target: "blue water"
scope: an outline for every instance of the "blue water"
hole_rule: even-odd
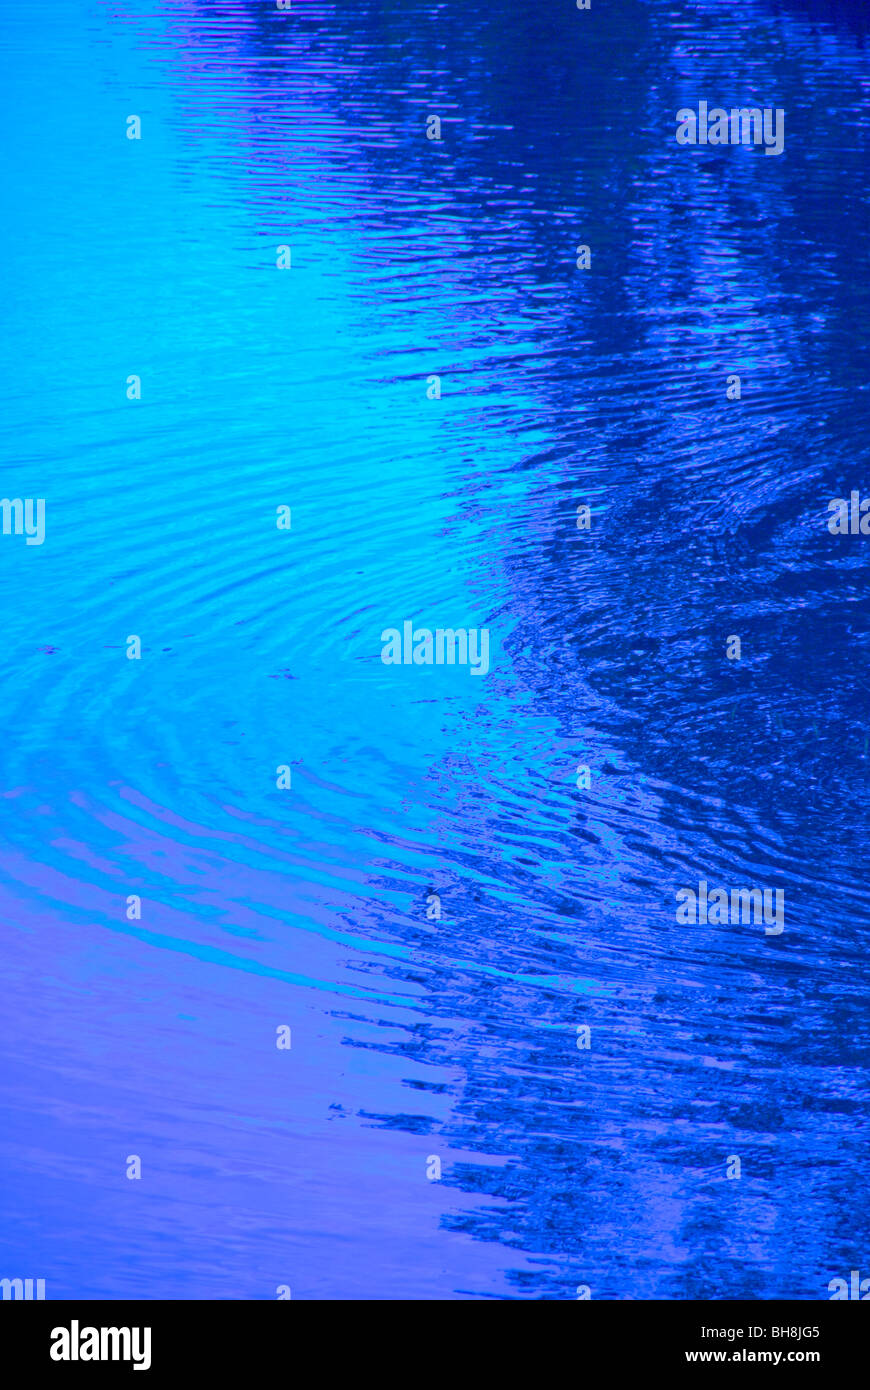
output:
[[[596,0],[586,13],[561,0],[295,2],[287,14],[260,0],[77,0],[3,14],[3,496],[46,499],[44,544],[0,535],[2,585],[0,1277],[45,1277],[48,1298],[336,1298],[594,1298],[828,1298],[828,1281],[870,1268],[866,1190],[870,897],[866,880],[869,537],[829,533],[827,502],[866,488],[870,410],[870,50],[863,6],[819,0]],[[785,152],[677,147],[673,113],[700,100],[786,110]],[[700,882],[782,888],[786,926],[676,924],[675,893]],[[417,626],[488,630],[491,670],[382,663],[382,631]]]

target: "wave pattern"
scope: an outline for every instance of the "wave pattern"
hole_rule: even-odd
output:
[[[0,1149],[0,1274],[46,1277],[49,1297],[272,1298],[283,1283],[298,1297],[573,1298],[582,1284],[597,1298],[824,1298],[829,1280],[868,1261],[866,1202],[869,889],[862,869],[867,773],[867,539],[828,533],[827,501],[867,484],[869,83],[862,9],[848,4],[633,0],[581,14],[565,5],[302,3],[282,14],[260,3],[77,2],[43,22],[25,6],[6,25],[10,211],[2,233],[10,312],[3,356],[3,494],[47,498],[44,546],[0,536],[3,760],[0,794],[4,1112]],[[675,146],[672,114],[706,93],[721,103],[778,105],[787,111],[785,156]],[[675,923],[675,892],[700,882],[782,887],[787,930]],[[403,625],[488,628],[492,670],[383,665],[381,633]],[[142,141],[123,138],[129,112],[141,115]],[[728,374],[742,376],[742,400],[725,400]],[[142,1156],[142,1182],[124,1177],[129,1154]]]

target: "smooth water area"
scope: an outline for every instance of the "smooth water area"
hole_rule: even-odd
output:
[[[869,538],[829,533],[827,501],[868,490],[870,53],[864,9],[820,0],[596,0],[588,13],[562,2],[294,3],[290,14],[256,0],[76,0],[3,14],[3,496],[47,499],[44,544],[0,535],[2,1051],[0,1277],[45,1277],[48,1298],[303,1298],[576,1298],[820,1298],[854,1267],[870,1275],[866,1203],[869,909],[866,846]],[[784,152],[676,145],[674,112],[699,100],[786,110]],[[675,893],[699,883],[782,888],[786,926],[676,924]],[[382,631],[414,627],[487,629],[491,669],[382,663]]]

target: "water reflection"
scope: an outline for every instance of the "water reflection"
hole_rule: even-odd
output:
[[[817,1297],[867,1249],[858,1190],[865,1121],[867,895],[861,877],[866,559],[859,539],[828,536],[825,503],[859,485],[866,406],[866,83],[856,7],[631,3],[617,7],[298,5],[291,18],[257,3],[100,10],[79,34],[68,16],[47,59],[49,72],[96,61],[101,80],[73,90],[86,177],[63,186],[69,275],[62,281],[28,261],[12,336],[36,369],[4,349],[13,387],[6,442],[36,462],[58,524],[39,571],[10,549],[0,557],[24,595],[8,626],[3,715],[22,737],[6,754],[4,903],[17,932],[3,972],[21,991],[4,1159],[10,1258],[47,1271],[56,1295],[268,1297],[285,1281],[298,1297],[570,1297],[585,1283],[597,1298]],[[701,96],[786,108],[786,154],[676,149],[673,113]],[[497,654],[490,674],[382,666],[380,633],[410,617],[424,626],[488,626]],[[677,927],[673,893],[700,880],[784,887],[788,930]],[[106,1153],[144,1150],[156,1172],[147,1221],[106,1180]],[[144,115],[137,165],[104,132],[132,99]],[[61,346],[69,369],[57,386],[58,441],[49,441],[37,402]],[[114,384],[141,364],[142,411],[125,410]],[[49,159],[47,136],[24,119],[20,135],[33,168]],[[82,1195],[104,1234],[82,1255]],[[127,666],[122,641],[143,628],[146,662]],[[293,1053],[272,1055],[275,1025],[293,1026]],[[274,532],[276,504],[292,504],[292,532]],[[131,892],[147,905],[139,924],[118,907]],[[292,274],[274,271],[277,245],[292,245]],[[275,766],[292,767],[292,795],[275,791]],[[33,300],[48,307],[49,339],[34,328]],[[725,660],[728,635],[742,636],[741,661]],[[742,400],[725,400],[729,373],[741,376]],[[429,114],[442,118],[441,142],[425,139]],[[49,219],[50,192],[27,191]]]

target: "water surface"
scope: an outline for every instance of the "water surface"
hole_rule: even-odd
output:
[[[6,331],[2,340],[4,496],[46,498],[45,544],[0,536],[3,761],[0,789],[4,1123],[0,1132],[0,1276],[45,1277],[48,1297],[272,1299],[284,1284],[295,1298],[576,1298],[815,1298],[867,1260],[868,893],[865,880],[868,539],[827,532],[827,500],[867,486],[870,79],[863,10],[850,4],[629,0],[580,13],[564,2],[305,3],[284,14],[263,3],[77,0],[51,10],[22,6],[4,20]],[[700,100],[786,110],[785,153],[676,146],[673,113]],[[700,881],[783,888],[786,928],[676,925],[675,891]],[[419,626],[489,629],[491,670],[383,665],[381,633],[409,619]]]

